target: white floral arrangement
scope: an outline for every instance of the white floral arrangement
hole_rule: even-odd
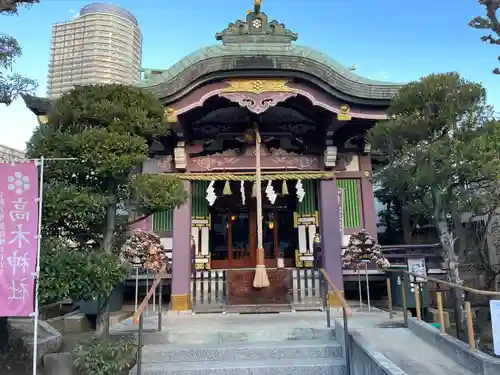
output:
[[[160,238],[157,234],[139,229],[135,229],[128,238],[122,247],[121,256],[123,260],[133,265],[147,269],[157,273],[161,271],[166,270],[168,261],[165,249],[162,244]]]
[[[387,269],[390,267],[390,263],[382,254],[380,245],[376,241],[364,228],[360,232],[352,234],[349,240],[348,247],[342,250],[342,256],[343,266],[359,269],[361,263],[366,262],[374,264],[380,269]]]

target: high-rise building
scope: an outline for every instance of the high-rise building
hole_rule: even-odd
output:
[[[20,161],[24,160],[25,155],[24,151],[22,151],[6,146],[0,144],[0,163],[7,163]]]
[[[129,12],[117,6],[103,3],[93,3],[82,8],[77,18],[71,21],[54,24],[52,30],[51,60],[49,66],[47,96],[53,98],[58,96],[76,86],[100,83],[109,83],[132,84],[140,79],[142,48],[142,36],[136,18]]]

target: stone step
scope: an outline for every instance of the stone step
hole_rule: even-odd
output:
[[[311,358],[340,358],[342,355],[342,348],[336,341],[313,340],[303,341],[264,342],[254,343],[245,342],[220,344],[216,346],[208,346],[205,344],[201,344],[185,346],[171,345],[147,345],[143,347],[143,363],[171,363],[175,362],[212,361],[221,361],[225,362],[234,361],[244,361],[278,359]]]
[[[345,364],[342,359],[334,358],[314,358],[310,359],[304,358],[298,358],[296,359],[268,360],[252,361],[217,362],[218,361],[198,362],[164,363],[155,363],[143,364],[142,369],[142,375],[345,375]],[[130,375],[137,375],[137,368],[135,367],[130,371]]]
[[[330,340],[335,338],[334,330],[330,328],[283,328],[281,329],[232,330],[202,331],[191,331],[183,332],[171,330],[165,330],[161,332],[148,333],[144,333],[144,345],[176,344],[180,345],[199,344],[216,344],[242,342],[276,342],[294,340]]]

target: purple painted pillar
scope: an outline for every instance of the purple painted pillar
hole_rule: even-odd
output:
[[[323,266],[332,281],[340,292],[344,290],[342,269],[341,248],[341,236],[339,216],[338,191],[336,184],[336,180],[321,180],[319,190],[320,222],[320,231],[323,250]],[[338,300],[334,293],[329,293],[329,298],[330,306],[335,307],[339,306]]]
[[[377,239],[377,216],[375,206],[375,201],[372,182],[371,183],[370,177],[372,173],[371,158],[368,154],[360,157],[360,164],[361,170],[365,172],[365,176],[361,178],[360,184],[361,186],[361,196],[363,215],[363,225],[366,230],[373,236],[373,238]]]
[[[191,218],[192,214],[191,203],[191,198],[189,197],[187,202],[181,207],[174,210],[173,217],[173,238],[172,261],[172,281],[171,304],[171,310],[176,311],[185,311],[191,309],[190,287],[192,266],[191,245]],[[183,181],[184,188],[190,197],[191,195],[191,185],[189,181]]]

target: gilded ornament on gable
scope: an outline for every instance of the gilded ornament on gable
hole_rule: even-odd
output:
[[[262,20],[258,18],[255,18],[252,22],[252,26],[257,29],[258,29],[262,28],[263,24],[262,25]]]
[[[340,111],[337,116],[337,119],[341,121],[347,121],[352,119],[352,117],[350,115],[350,107],[346,104],[342,104],[339,109]]]
[[[262,0],[254,0],[254,13],[260,13],[261,5],[262,4]]]
[[[284,24],[274,20],[269,22],[266,14],[261,11],[262,0],[254,0],[254,5],[253,10],[247,10],[245,20],[239,20],[229,23],[227,27],[223,31],[216,33],[216,39],[221,40],[223,44],[261,43],[265,44],[272,43],[289,44],[297,40],[298,35],[286,28]]]
[[[178,121],[177,116],[175,109],[171,108],[166,108],[165,111],[165,118],[168,123],[174,123]]]
[[[44,125],[48,123],[48,116],[46,115],[38,115],[37,117],[39,124],[40,124]]]
[[[222,93],[243,92],[247,92],[256,94],[260,94],[266,92],[284,92],[295,93],[296,90],[286,85],[289,80],[273,79],[248,79],[244,80],[232,80],[226,81],[228,84],[230,86],[221,90]]]

